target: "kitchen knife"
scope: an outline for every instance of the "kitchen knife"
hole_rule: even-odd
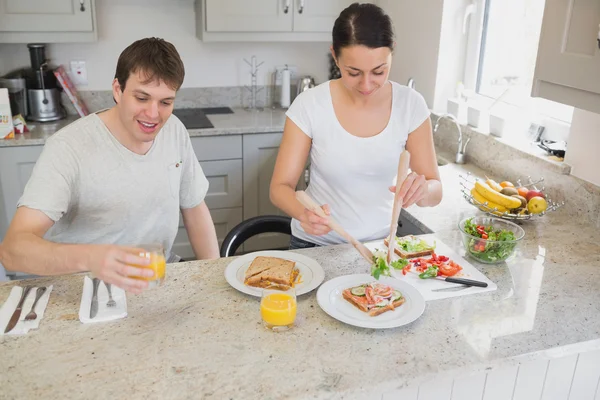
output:
[[[23,289],[21,297],[13,314],[10,319],[8,324],[4,332],[5,334],[11,331],[17,324],[19,320],[24,302],[29,292],[32,288],[31,286],[27,286]]]
[[[93,281],[93,292],[90,309],[90,319],[92,319],[97,315],[98,311],[98,299],[97,297],[100,280],[98,278],[94,278]]]
[[[403,202],[403,198],[399,196],[402,184],[406,178],[408,171],[410,160],[410,153],[405,149],[401,154],[399,159],[396,183],[396,191],[394,197],[392,216],[392,221],[391,221],[389,238],[387,260],[388,264],[391,263],[396,241],[395,239],[398,226],[398,222]]]
[[[303,191],[296,191],[296,199],[306,208],[319,216],[328,220],[329,221],[328,226],[337,233],[353,245],[358,252],[371,264],[374,262],[374,255],[365,245],[361,243],[349,234],[338,224],[330,217],[326,215],[322,208],[307,194]]]
[[[488,283],[481,281],[474,280],[463,278],[453,277],[437,276],[433,279],[442,280],[451,283],[455,283],[462,284],[467,286],[486,287],[488,286]],[[411,269],[410,272],[419,275],[420,273]],[[424,278],[427,279],[432,279],[430,278]]]

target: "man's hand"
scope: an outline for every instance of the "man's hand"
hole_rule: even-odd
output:
[[[148,287],[148,281],[137,279],[134,278],[150,278],[155,275],[152,269],[142,267],[150,265],[150,259],[139,256],[146,251],[140,248],[135,248],[112,245],[89,245],[89,250],[87,260],[87,269],[96,277],[107,283],[110,283],[132,293],[138,294]]]

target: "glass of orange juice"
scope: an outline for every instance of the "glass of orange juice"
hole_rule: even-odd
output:
[[[263,325],[268,329],[274,331],[284,331],[289,329],[293,326],[296,317],[297,309],[296,295],[293,287],[286,290],[275,287],[271,287],[263,289],[261,300],[260,308]]]
[[[159,244],[150,244],[146,245],[139,245],[140,248],[145,250],[138,255],[141,257],[150,259],[150,265],[132,265],[141,268],[151,268],[154,272],[154,276],[150,277],[134,277],[137,279],[145,280],[149,281],[149,288],[160,286],[164,281],[166,270],[166,261],[163,246]]]

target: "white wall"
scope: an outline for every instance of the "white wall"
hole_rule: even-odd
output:
[[[440,39],[443,4],[443,0],[380,0],[376,3],[385,10],[391,17],[394,25],[396,36],[396,42],[390,79],[405,84],[411,76],[415,81],[416,88],[424,97],[429,107],[433,108],[434,101]]]
[[[575,109],[573,115],[566,154],[565,161],[572,166],[571,174],[600,187],[600,156],[598,152],[600,149],[600,115],[579,109]]]
[[[327,59],[329,43],[205,43],[196,38],[194,0],[101,0],[96,2],[98,29],[98,41],[94,43],[70,44],[49,44],[46,52],[53,65],[63,64],[69,69],[70,60],[83,60],[87,63],[88,85],[78,87],[82,90],[108,90],[114,75],[116,62],[121,51],[131,43],[140,38],[152,36],[160,37],[173,43],[180,53],[186,68],[186,76],[183,87],[210,87],[246,85],[250,83],[249,67],[242,59],[256,55],[258,61],[265,61],[260,69],[259,84],[269,83],[268,79],[275,66],[286,64],[297,65],[299,73],[313,75],[319,83],[326,81],[328,72]],[[25,44],[0,44],[0,75],[11,70],[30,65],[29,53]]]
[[[462,35],[462,25],[465,7],[471,2],[467,0],[418,0],[380,0],[376,3],[389,14],[394,24],[397,44],[395,49],[390,79],[405,84],[411,76],[415,80],[416,88],[424,97],[430,108],[438,112],[446,110],[446,100],[454,95],[457,82],[462,79],[465,57],[466,41],[467,37]]]

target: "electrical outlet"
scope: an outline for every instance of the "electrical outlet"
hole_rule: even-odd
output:
[[[282,81],[282,71],[286,68],[285,64],[281,66],[276,66],[275,69],[275,85],[277,86],[281,85]],[[293,65],[287,65],[287,68],[290,70],[290,78],[292,83],[294,82],[298,75],[297,68],[297,66]]]
[[[70,61],[71,73],[71,79],[75,85],[87,85],[88,81],[86,63],[85,61]]]

